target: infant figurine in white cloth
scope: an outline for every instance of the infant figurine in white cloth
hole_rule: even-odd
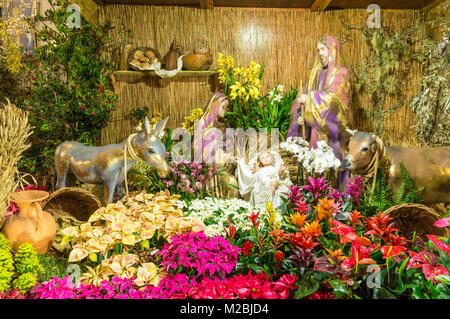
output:
[[[281,196],[289,191],[288,187],[292,185],[287,168],[278,153],[271,151],[265,151],[260,153],[247,164],[243,159],[237,161],[237,166],[236,175],[239,185],[239,191],[242,197],[251,203],[254,207],[261,208],[265,208],[270,200],[275,209],[282,204]]]

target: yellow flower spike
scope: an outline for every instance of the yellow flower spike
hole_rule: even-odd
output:
[[[274,211],[272,202],[270,201],[269,201],[267,206],[266,208],[269,213],[272,213]]]

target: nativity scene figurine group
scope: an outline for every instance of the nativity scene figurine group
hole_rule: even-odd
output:
[[[343,63],[340,44],[333,36],[325,36],[318,41],[316,58],[306,85],[301,89],[292,105],[290,113],[291,121],[287,137],[300,137],[307,141],[311,148],[317,148],[318,142],[323,141],[332,149],[335,157],[342,163],[341,168],[335,172],[337,188],[344,189],[351,170],[361,173],[374,173],[382,161],[389,155],[379,138],[369,133],[352,131],[353,117],[351,106],[351,72]],[[287,166],[274,146],[243,156],[236,156],[236,152],[231,152],[234,141],[227,138],[217,142],[224,137],[227,126],[223,121],[231,100],[223,94],[216,91],[207,104],[202,117],[197,121],[192,146],[193,158],[197,161],[215,165],[222,173],[212,182],[222,185],[219,197],[234,198],[243,198],[256,207],[266,207],[269,201],[275,208],[282,204],[281,196],[287,192],[292,183]],[[104,185],[105,202],[112,202],[114,193],[119,185],[123,184],[127,172],[138,158],[154,167],[161,178],[167,177],[169,170],[165,155],[166,150],[159,137],[167,123],[167,118],[152,128],[146,117],[144,128],[140,133],[133,134],[125,142],[99,147],[89,147],[73,142],[62,143],[56,151],[55,161],[57,180],[57,188],[65,187],[65,175],[70,171],[82,182]],[[443,147],[436,151],[442,160],[431,163],[436,174],[431,177],[442,182],[443,187],[427,195],[432,201],[449,202],[450,187],[449,182],[450,152],[449,147]],[[361,139],[362,133],[370,137],[368,143],[353,142],[350,154],[345,153],[350,140],[356,138]],[[414,178],[416,169],[407,158],[402,158]],[[395,159],[390,162],[392,175],[395,175],[395,167],[400,164]],[[357,164],[357,158],[368,158],[367,163]],[[393,149],[390,159],[399,152]]]

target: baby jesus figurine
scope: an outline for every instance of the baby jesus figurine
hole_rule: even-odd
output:
[[[275,209],[282,204],[281,195],[289,191],[288,187],[292,185],[288,174],[287,167],[283,162],[278,154],[270,151],[266,151],[261,153],[247,164],[242,160],[238,160],[238,165],[236,173],[238,179],[240,195],[254,206],[260,208],[265,208],[270,200],[271,203]]]

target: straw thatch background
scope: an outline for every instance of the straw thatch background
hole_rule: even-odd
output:
[[[345,10],[318,12],[312,12],[301,9],[258,9],[236,8],[216,8],[209,10],[181,7],[109,5],[99,7],[99,21],[103,23],[109,21],[119,29],[121,22],[132,30],[133,35],[129,43],[134,46],[149,46],[157,49],[163,57],[174,39],[181,43],[186,52],[192,50],[200,43],[206,43],[210,48],[216,61],[218,52],[233,56],[238,64],[246,66],[252,60],[266,65],[263,81],[265,87],[272,87],[278,83],[288,86],[306,82],[316,54],[317,41],[326,33],[333,36],[342,42],[342,51],[347,61],[352,64],[360,64],[368,53],[368,49],[361,31],[346,29],[343,24],[364,25],[369,15],[365,10]],[[134,130],[125,118],[133,108],[146,106],[152,111],[158,110],[163,117],[170,116],[168,127],[178,127],[192,108],[203,107],[207,102],[214,88],[209,77],[178,77],[163,80],[155,77],[145,76],[122,75],[116,77],[115,85],[119,98],[110,123],[104,130],[102,136],[102,144],[120,141]],[[395,113],[386,117],[384,138],[387,144],[408,145],[416,145],[414,129],[410,128],[415,122],[415,116],[411,112],[408,103]],[[419,11],[394,10],[382,12],[382,24],[399,31],[412,24],[423,13]],[[409,80],[409,97],[420,89],[420,72],[419,65],[415,65],[412,71],[413,76]],[[355,128],[370,131],[373,127],[371,121],[363,117],[361,111],[355,110],[358,119],[355,124]],[[367,97],[358,96],[362,106],[367,107]],[[211,69],[218,68],[215,61]],[[119,41],[118,31],[114,36]]]

